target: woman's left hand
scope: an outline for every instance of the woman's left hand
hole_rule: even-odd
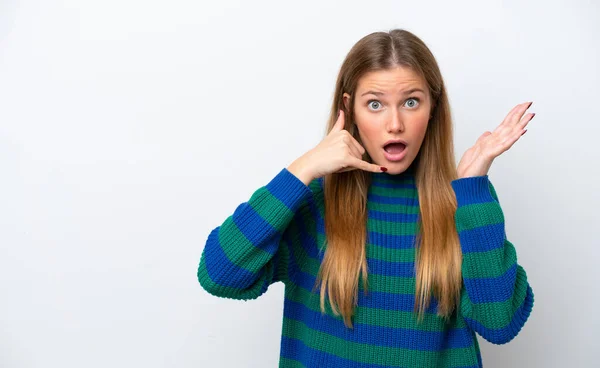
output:
[[[487,131],[482,134],[476,142],[474,146],[468,149],[460,161],[457,170],[459,179],[467,177],[487,175],[493,161],[497,156],[506,151],[528,130],[524,128],[531,120],[536,113],[530,113],[524,118],[522,118],[526,110],[531,106],[532,102],[525,102],[514,107],[508,114],[501,124],[492,132]]]

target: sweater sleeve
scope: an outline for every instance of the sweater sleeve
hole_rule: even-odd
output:
[[[282,245],[283,234],[304,201],[311,193],[310,188],[284,167],[268,184],[254,191],[247,202],[239,204],[233,213],[219,226],[212,230],[208,237],[200,259],[197,275],[200,285],[209,293],[216,296],[241,300],[256,299],[266,291],[270,284],[279,281],[286,283],[291,279],[288,269],[289,247]]]
[[[527,280],[526,272],[517,262],[515,247],[506,237],[504,216],[495,190],[487,175],[456,179],[451,183],[457,199],[457,209],[454,216],[463,255],[462,268],[463,283],[459,309],[469,327],[488,341],[495,344],[504,344],[513,339],[524,325],[530,314],[534,303],[533,291]]]

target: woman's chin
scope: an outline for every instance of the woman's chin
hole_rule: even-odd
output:
[[[406,162],[405,161],[399,162],[393,162],[389,161],[384,158],[376,164],[386,167],[387,169],[386,173],[393,175],[401,174],[401,173],[405,172],[410,165],[410,163],[406,164]]]

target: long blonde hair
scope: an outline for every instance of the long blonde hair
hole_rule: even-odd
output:
[[[362,144],[353,119],[354,94],[361,76],[370,71],[384,70],[398,66],[407,67],[425,80],[432,98],[431,117],[420,151],[411,166],[414,170],[420,208],[415,245],[416,252],[415,261],[416,285],[414,311],[418,311],[418,321],[422,320],[433,293],[438,301],[437,315],[448,319],[459,303],[462,280],[461,272],[462,254],[454,220],[457,204],[451,183],[457,176],[454,154],[453,133],[450,108],[444,83],[436,60],[426,45],[411,32],[401,29],[397,29],[387,32],[375,32],[360,39],[350,50],[341,67],[336,83],[326,134],[330,131],[335,123],[339,109],[344,109],[346,120],[345,128]],[[323,177],[323,190],[325,210],[326,251],[317,276],[315,287],[320,286],[320,309],[325,313],[325,294],[327,294],[333,313],[342,316],[346,326],[352,328],[352,318],[358,297],[359,279],[362,275],[365,292],[367,291],[366,230],[367,213],[366,200],[371,177],[369,172],[358,170],[330,174]],[[344,108],[343,99],[344,91],[350,94],[349,109]],[[363,159],[373,162],[366,152]]]

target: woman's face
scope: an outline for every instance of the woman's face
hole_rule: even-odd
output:
[[[390,174],[398,174],[404,172],[416,158],[424,138],[430,117],[431,103],[427,86],[424,80],[407,68],[403,67],[397,67],[393,69],[371,72],[363,75],[359,80],[354,101],[354,115],[360,138],[364,147],[375,164],[387,167]],[[407,145],[398,144],[386,146],[389,140],[403,140]],[[344,104],[347,111],[350,94],[344,93]]]

